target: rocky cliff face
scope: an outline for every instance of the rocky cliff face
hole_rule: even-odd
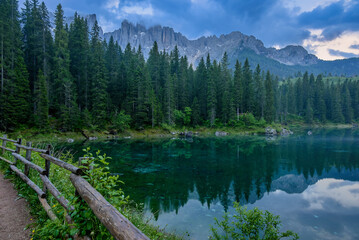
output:
[[[266,48],[262,42],[254,37],[245,35],[240,32],[233,32],[219,37],[215,36],[204,37],[194,40],[189,40],[180,33],[175,32],[172,28],[157,26],[147,28],[139,24],[135,25],[127,21],[123,21],[120,28],[113,32],[105,33],[104,38],[108,41],[111,36],[118,42],[120,46],[124,49],[129,42],[133,48],[141,45],[145,57],[147,58],[154,41],[157,41],[160,50],[172,51],[177,44],[180,55],[186,55],[190,63],[196,65],[202,57],[206,57],[209,52],[212,59],[220,60],[225,52],[229,53],[240,50],[247,49],[253,50],[256,54],[270,58],[287,65],[300,65],[304,66],[314,64],[318,62],[318,58],[310,54],[301,46],[288,46],[279,50],[272,48]]]

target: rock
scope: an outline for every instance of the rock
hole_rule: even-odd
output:
[[[265,130],[265,134],[268,135],[277,135],[277,133],[276,129],[269,127],[268,126]]]
[[[283,128],[281,131],[281,135],[284,136],[288,136],[293,134],[293,132],[287,129]]]
[[[89,137],[89,139],[90,141],[99,139],[96,137]]]
[[[229,133],[222,131],[216,131],[215,134],[215,136],[219,137],[220,136],[225,136],[229,135]]]
[[[312,131],[308,131],[307,134],[308,136],[312,135]]]
[[[185,137],[188,138],[192,138],[193,134],[193,132],[191,131],[186,132],[188,131],[185,132]]]
[[[172,135],[176,135],[178,133],[176,132],[171,132]]]
[[[131,136],[127,136],[125,137],[123,138],[125,139],[131,139]]]
[[[68,139],[67,140],[68,143],[73,143],[74,141],[75,140],[70,138]]]

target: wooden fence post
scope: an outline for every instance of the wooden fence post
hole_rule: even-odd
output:
[[[26,160],[30,161],[31,163],[31,153],[32,151],[28,149],[26,151]],[[27,177],[29,174],[30,167],[29,166],[25,164],[25,165],[24,173]],[[30,147],[32,146],[32,143],[31,142],[27,142],[27,146]]]
[[[20,154],[21,148],[17,146],[15,152],[15,153]],[[19,138],[18,137],[17,144],[21,145],[22,144],[22,140],[23,139]],[[15,166],[17,162],[17,158],[14,157],[14,164]]]
[[[45,176],[49,177],[50,167],[51,162],[50,161],[45,159],[45,169],[46,173]],[[46,154],[49,155],[51,155],[51,145],[48,145],[47,148]],[[47,189],[45,183],[43,186],[43,190],[46,194]]]
[[[6,150],[5,151],[6,144],[6,140],[5,140],[7,137],[6,133],[4,136],[3,134],[3,139],[4,137],[2,145],[4,148],[2,150],[2,155],[4,155]]]

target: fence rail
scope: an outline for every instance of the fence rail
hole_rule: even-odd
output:
[[[70,179],[72,184],[75,188],[81,198],[85,200],[96,216],[105,226],[116,240],[147,240],[149,239],[115,208],[95,189],[81,176],[83,173],[81,169],[73,165],[63,161],[51,155],[51,147],[49,144],[46,150],[43,149],[33,148],[29,141],[26,146],[22,144],[22,139],[13,140],[4,135],[0,140],[2,140],[2,144],[0,148],[4,157],[5,152],[10,152],[13,157],[13,161],[0,156],[0,160],[10,164],[10,169],[14,172],[28,185],[37,193],[40,202],[51,220],[55,220],[57,217],[53,212],[46,199],[49,192],[67,212],[65,218],[68,223],[73,223],[70,215],[75,209],[65,197],[61,193],[50,180],[49,175],[51,163],[71,172]],[[38,152],[45,161],[45,170],[31,161],[31,152]],[[43,190],[29,178],[29,174],[30,168],[38,172],[43,184]],[[15,165],[19,162],[25,165],[24,173]],[[7,143],[11,143],[16,147],[16,151],[7,147]],[[26,150],[26,155],[24,158],[21,154],[21,149]]]

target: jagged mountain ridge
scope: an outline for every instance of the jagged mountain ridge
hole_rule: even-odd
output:
[[[150,51],[153,46],[153,42],[157,41],[159,49],[171,52],[177,44],[181,56],[186,55],[189,62],[196,66],[202,57],[206,57],[209,52],[211,59],[221,60],[225,51],[228,53],[230,64],[233,68],[236,59],[243,63],[246,58],[248,58],[253,69],[258,63],[263,70],[269,70],[274,74],[283,77],[293,76],[295,73],[307,71],[311,73],[318,74],[322,73],[342,76],[343,75],[350,76],[359,75],[359,58],[351,58],[342,60],[328,61],[324,61],[319,59],[301,46],[296,46],[290,45],[281,49],[267,48],[264,46],[263,42],[253,36],[249,36],[237,31],[228,34],[224,34],[219,37],[215,36],[203,37],[194,40],[190,40],[180,33],[175,31],[171,28],[158,25],[148,28],[140,24],[133,24],[125,20],[122,23],[120,28],[112,32],[103,33],[101,28],[100,36],[107,41],[112,37],[118,42],[123,50],[129,42],[136,49],[140,44],[144,55],[147,59]],[[85,16],[88,22],[90,30],[96,20],[96,14],[92,14]],[[69,25],[73,18],[69,17],[65,20]]]
[[[257,54],[277,61],[287,65],[300,65],[305,66],[318,63],[318,59],[315,55],[309,54],[302,46],[288,46],[282,49],[268,48],[264,46],[263,42],[257,39],[253,36],[248,36],[237,31],[219,37],[215,36],[204,37],[194,40],[189,40],[180,33],[176,32],[171,27],[162,27],[158,25],[148,28],[139,24],[134,25],[126,20],[122,22],[121,27],[113,32],[105,33],[104,38],[108,41],[112,36],[119,44],[123,49],[128,43],[137,48],[140,44],[146,58],[153,45],[153,41],[157,41],[160,50],[172,51],[177,44],[180,55],[186,55],[190,63],[196,65],[202,57],[206,57],[209,52],[212,58],[218,60],[222,58],[224,52],[231,53],[238,49],[251,49]]]

